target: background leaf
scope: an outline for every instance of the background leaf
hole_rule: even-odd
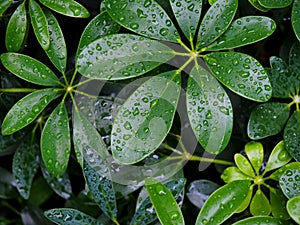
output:
[[[255,224],[264,225],[292,225],[292,224],[284,220],[281,220],[281,219],[268,216],[257,216],[253,217],[250,217],[239,221],[234,223],[233,225],[251,225]]]
[[[292,0],[275,0],[271,1],[265,0],[258,0],[260,4],[264,7],[269,8],[283,8],[288,6],[294,1]]]
[[[286,207],[286,203],[288,199],[286,198],[280,189],[277,189],[273,188],[275,189],[270,189],[270,200],[272,212],[272,215],[277,218],[288,220],[290,217],[287,211]]]
[[[298,79],[294,79],[293,81],[295,82],[295,87],[298,87],[300,82],[300,78],[299,80],[300,74],[300,43],[296,41],[292,46],[290,51],[289,58],[289,65],[292,71],[296,74],[293,75],[296,76],[298,75]]]
[[[294,0],[293,6],[292,9],[291,18],[292,26],[294,30],[296,36],[299,41],[300,39],[300,2],[298,0]]]
[[[252,5],[253,6],[257,9],[263,12],[267,12],[269,9],[262,6],[259,2],[259,0],[248,0]]]
[[[290,199],[296,196],[300,196],[300,170],[290,169],[288,170],[286,170],[281,176],[279,180],[280,187],[287,198]]]
[[[0,18],[4,13],[9,7],[12,3],[12,0],[4,0],[0,2]]]
[[[298,196],[293,198],[292,197],[289,201],[288,199],[287,205],[287,209],[289,214],[293,219],[296,223],[300,224],[299,210],[300,204],[300,196]]]
[[[255,216],[266,216],[270,214],[271,212],[271,206],[268,199],[263,192],[259,189],[258,189],[254,195],[250,204],[250,213]]]

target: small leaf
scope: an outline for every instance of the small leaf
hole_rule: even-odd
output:
[[[286,198],[280,189],[277,189],[273,188],[275,189],[270,189],[270,200],[272,212],[272,215],[277,218],[288,220],[290,217],[287,211],[286,207],[286,203],[288,199]]]
[[[216,51],[235,48],[254,43],[266,38],[274,32],[276,28],[276,23],[271,19],[267,17],[259,16],[246,16],[248,17],[243,17],[233,21],[225,33],[224,33],[213,43],[207,47],[207,50],[212,51]]]
[[[12,3],[12,0],[3,0],[1,1],[0,2],[0,17],[2,17],[2,16],[7,9],[9,8]]]
[[[291,17],[291,21],[293,29],[298,40],[300,41],[300,2],[297,0],[295,0],[292,7]]]
[[[53,209],[45,211],[44,214],[46,217],[52,221],[57,224],[71,225],[78,224],[100,225],[102,225],[103,224],[92,217],[82,212],[75,209],[65,208],[56,208],[58,209]]]
[[[297,76],[298,74],[298,79],[296,79],[294,80],[295,84],[295,87],[298,87],[300,82],[299,76],[300,72],[300,43],[296,41],[292,46],[290,51],[289,58],[289,65],[292,70],[296,75]]]
[[[300,194],[300,170],[290,169],[288,170],[286,170],[281,176],[279,180],[279,183],[282,190],[285,196],[290,199],[296,196],[299,196]]]
[[[252,5],[254,7],[259,10],[263,12],[267,12],[269,9],[262,6],[259,2],[259,0],[248,0]]]
[[[290,112],[290,108],[288,104],[284,103],[276,102],[267,102],[269,103],[262,104],[257,106],[252,110],[248,124],[247,131],[249,137],[255,140],[278,134],[283,128],[285,124],[289,117]]]
[[[290,163],[285,165],[280,168],[274,172],[270,175],[270,178],[274,180],[279,181],[280,177],[285,173],[285,171],[292,169],[300,170],[300,162],[292,162]]]
[[[125,102],[119,110],[114,120],[111,138],[111,148],[114,159],[122,164],[132,164],[140,161],[155,151],[159,146],[167,135],[171,128],[181,89],[180,83],[181,85],[180,75],[175,71],[169,71],[156,76],[152,77],[140,86]]]
[[[250,177],[245,174],[236,167],[229,167],[225,169],[222,174],[221,177],[225,183],[229,183],[234,181],[237,180],[250,180],[254,179]]]
[[[66,107],[64,103],[60,103],[51,114],[47,120],[42,132],[41,137],[41,149],[42,157],[46,167],[50,173],[56,177],[60,177],[66,170],[71,150],[70,133],[68,117],[68,113]]]
[[[198,34],[197,45],[197,49],[205,47],[213,42],[217,39],[227,30],[235,15],[236,11],[238,7],[238,0],[218,0],[209,8],[204,17],[200,25],[200,28]]]
[[[188,40],[192,40],[194,37],[200,19],[202,6],[202,0],[196,0],[188,1],[180,0],[174,1],[176,0],[170,0],[170,3],[175,16],[181,29]]]
[[[165,41],[176,42],[180,37],[173,23],[166,12],[164,10],[156,1],[152,0],[139,1],[123,0],[116,1],[114,0],[106,0],[106,10],[114,20],[123,26],[132,31],[141,35]]]
[[[262,144],[260,142],[256,142],[252,141],[253,142],[248,142],[245,146],[245,148],[246,154],[257,175],[259,174],[259,171],[262,165],[264,157],[264,152]]]
[[[204,56],[204,60],[216,78],[227,87],[234,92],[244,97],[255,101],[262,102],[267,101],[271,97],[272,93],[272,88],[268,77],[263,67],[257,60],[250,56],[242,53],[234,52],[214,52],[208,54]]]
[[[36,37],[38,41],[44,50],[46,50],[49,48],[50,40],[50,36],[48,28],[48,23],[44,13],[39,4],[34,1],[35,0],[30,0],[29,3],[29,9],[31,21],[32,26]]]
[[[58,96],[58,90],[56,89],[51,88],[39,90],[27,95],[16,103],[10,110],[6,116],[2,124],[2,134],[7,135],[11,134],[25,127],[36,119],[38,116],[50,102]]]
[[[208,199],[204,204],[198,215],[195,225],[211,225],[220,224],[231,216],[239,207],[243,202],[249,191],[250,187],[250,181],[241,180],[237,180],[223,186],[215,191]]]
[[[289,119],[284,130],[284,134],[283,137],[286,149],[295,160],[296,158],[296,161],[300,161],[300,153],[299,149],[300,143],[300,111],[295,111]]]
[[[196,66],[191,70],[186,93],[187,101],[187,110],[190,123],[194,133],[202,147],[209,153],[217,154],[224,150],[228,143],[231,135],[233,122],[233,116],[231,103],[229,97],[221,86],[213,76],[200,66]]]
[[[184,225],[184,219],[180,209],[173,196],[171,191],[168,188],[158,181],[151,178],[147,178],[145,181],[147,190],[148,193],[152,203],[153,204],[157,215],[159,219],[162,224],[163,225],[173,224]]]
[[[161,64],[171,59],[174,55],[172,49],[159,42],[142,37],[130,34],[115,34],[100,38],[90,44],[82,50],[78,57],[76,65],[81,74],[89,78],[105,80],[115,80],[126,79],[136,77],[149,71]]]
[[[251,225],[255,224],[264,225],[293,225],[285,220],[283,220],[276,218],[268,216],[253,216],[255,217],[250,217],[239,221],[231,225]]]
[[[27,30],[27,18],[26,13],[25,2],[21,4],[20,4],[14,12],[10,18],[7,28],[5,36],[5,44],[7,51],[16,52],[20,50],[24,41]],[[11,3],[11,1],[5,1],[3,2],[10,3]],[[0,2],[0,10],[2,6]]]
[[[57,12],[66,16],[74,17],[87,18],[88,18],[90,14],[89,13],[87,9],[77,2],[73,0],[54,0],[56,1],[50,0],[40,0],[40,2],[49,8]]]
[[[300,206],[300,196],[299,196],[289,199],[286,206],[289,214],[296,223],[300,224],[300,214],[299,210]]]
[[[47,86],[54,86],[59,84],[59,80],[53,72],[45,65],[39,61],[35,59],[25,55],[16,53],[3,53],[0,58],[1,58],[2,63],[5,67],[8,70],[17,76],[29,82],[40,85]]]
[[[250,213],[255,216],[266,216],[270,214],[271,212],[271,206],[268,199],[263,192],[259,189],[258,189],[254,195],[250,204]]]
[[[273,1],[265,0],[258,0],[260,4],[264,7],[269,8],[283,8],[288,6],[294,1],[292,0],[271,0]]]
[[[253,170],[252,166],[246,157],[241,154],[237,153],[234,156],[235,162],[238,168],[245,174],[251,177],[255,177],[255,174]]]

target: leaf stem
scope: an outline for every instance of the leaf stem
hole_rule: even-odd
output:
[[[87,79],[72,86],[74,88],[75,88],[89,82],[95,80],[95,79],[90,78],[88,79]]]
[[[74,96],[72,92],[69,93],[71,98],[76,112],[80,111],[79,110],[75,100]]]
[[[162,147],[168,150],[170,150],[180,155],[184,154],[180,151],[172,147],[165,143],[164,144],[163,142]]]
[[[185,49],[190,53],[194,52],[184,44],[181,39],[177,39],[178,43]]]
[[[0,92],[5,93],[30,93],[38,90],[39,89],[27,88],[0,88]]]
[[[202,157],[198,156],[195,156],[188,153],[186,153],[186,156],[189,161],[194,161],[207,162],[214,163],[222,165],[233,166],[234,164],[234,163],[229,161],[217,159],[207,158]]]
[[[16,214],[20,216],[21,213],[11,205],[5,201],[4,201],[0,203],[2,204],[2,205],[8,208]]]
[[[77,67],[74,72],[69,85],[72,86],[74,82],[76,75],[78,71]]]
[[[97,99],[98,96],[91,95],[87,93],[81,91],[75,90],[72,91],[81,95],[96,99]]]
[[[63,77],[66,85],[68,85],[68,81],[66,76],[64,72],[62,72]]]

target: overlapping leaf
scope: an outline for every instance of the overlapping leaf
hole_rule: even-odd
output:
[[[250,204],[250,213],[255,216],[266,216],[270,214],[271,212],[271,206],[268,199],[262,191],[263,190],[258,189],[254,195]]]
[[[277,189],[273,188],[275,189],[270,189],[270,202],[272,211],[272,215],[277,218],[280,218],[286,220],[290,218],[290,217],[287,211],[286,206],[287,199],[282,192],[281,189]]]
[[[286,171],[282,174],[279,180],[280,187],[287,198],[290,199],[297,196],[300,196],[300,170],[291,169]]]
[[[296,36],[299,41],[300,39],[300,2],[298,0],[294,0],[293,6],[292,9],[291,18],[292,26],[294,30]]]
[[[300,204],[300,196],[296,196],[298,197],[290,198],[292,199],[288,200],[287,205],[287,209],[289,214],[293,219],[296,223],[300,224],[299,210]]]
[[[248,0],[255,8],[263,12],[267,12],[269,9],[262,6],[259,2],[259,0]]]
[[[283,219],[276,218],[269,216],[253,216],[255,217],[251,217],[244,219],[241,220],[231,225],[251,225],[255,224],[266,225],[293,225],[285,220],[281,220]]]
[[[259,173],[259,171],[263,162],[264,156],[264,152],[262,144],[260,142],[256,142],[252,141],[253,142],[248,142],[245,146],[245,151],[249,160],[250,160],[252,166],[257,176]]]
[[[269,8],[283,8],[288,6],[294,1],[292,0],[275,0],[271,1],[267,0],[258,0],[260,4],[264,7]]]
[[[4,13],[9,7],[12,3],[12,0],[4,0],[0,2],[0,18]]]

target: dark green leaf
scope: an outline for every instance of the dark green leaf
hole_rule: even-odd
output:
[[[192,70],[189,77],[186,95],[187,99],[187,110],[191,126],[199,142],[206,151],[215,154],[217,154],[224,150],[227,145],[231,135],[233,122],[233,114],[230,99],[222,87],[212,75],[200,66],[195,66]]]
[[[287,150],[294,159],[296,159],[296,161],[300,161],[300,153],[299,149],[300,143],[300,111],[295,111],[292,115],[288,121],[284,130],[284,134],[283,137],[285,145]]]
[[[22,210],[20,214],[20,216],[24,225],[42,225],[40,224],[47,225],[53,225],[43,214],[43,212],[39,207],[31,205],[26,205]]]
[[[256,224],[263,225],[293,225],[285,220],[283,220],[276,218],[268,216],[256,216],[254,217],[250,217],[239,221],[231,225],[252,225]]]
[[[10,184],[12,186],[16,186],[16,181],[12,173],[6,169],[1,167],[0,168],[0,174],[1,174],[0,178],[0,182]]]
[[[213,42],[217,39],[227,30],[233,19],[235,14],[238,7],[238,0],[218,0],[212,5],[206,13],[200,25],[197,42],[197,48],[203,48],[207,46]]]
[[[39,61],[35,59],[25,55],[16,53],[5,53],[1,54],[1,59],[2,63],[5,67],[7,69],[14,74],[19,77],[29,82],[40,85],[47,86],[54,86],[59,84],[59,80],[53,72],[45,65]]]
[[[259,189],[258,189],[254,195],[252,200],[250,204],[250,213],[255,216],[266,216],[270,214],[271,212],[271,206],[268,199],[263,192]]]
[[[295,0],[293,4],[291,16],[291,20],[293,29],[298,40],[300,40],[300,2],[297,0]]]
[[[225,169],[222,174],[221,177],[225,183],[229,183],[234,181],[237,180],[250,180],[254,179],[250,177],[243,173],[236,167],[229,167]]]
[[[213,43],[206,48],[210,51],[215,51],[235,48],[254,43],[259,41],[271,35],[275,31],[276,27],[275,22],[271,19],[267,17],[259,16],[249,16],[243,17],[233,21],[225,33],[224,33]]]
[[[35,179],[32,185],[30,195],[28,201],[28,205],[32,205],[39,206],[43,204],[50,198],[53,193],[52,189],[49,186],[45,179],[41,176],[40,176],[36,179]]]
[[[251,100],[262,102],[267,101],[271,97],[272,93],[272,88],[268,77],[263,67],[257,60],[252,57],[248,55],[236,52],[214,52],[208,54],[204,56],[204,59],[210,69],[216,78],[232,91],[242,96]]]
[[[252,167],[253,165],[254,170],[256,173],[256,175],[258,175],[264,159],[264,152],[262,144],[260,142],[256,142],[252,141],[253,142],[248,142],[245,146],[245,151],[249,160],[250,160]]]
[[[284,219],[286,220],[290,218],[286,208],[286,203],[288,199],[286,198],[280,189],[277,189],[273,188],[275,189],[270,189],[270,200],[272,212],[272,215],[277,218]]]
[[[250,181],[242,180],[237,180],[223,186],[215,191],[207,200],[204,204],[197,218],[195,225],[211,225],[220,224],[231,216],[239,207],[242,204],[248,193],[250,188]]]
[[[281,176],[279,180],[279,183],[282,190],[286,197],[290,199],[296,196],[299,196],[300,194],[300,170],[290,169],[288,170],[286,170]]]
[[[21,141],[28,133],[28,129],[24,129],[26,130],[21,130],[10,135],[4,136],[3,137],[0,133],[0,156],[2,156],[7,155],[12,153]],[[2,123],[2,120],[0,120],[0,123]]]
[[[0,1],[0,18],[3,14],[9,7],[12,3],[12,0],[4,0]]]
[[[269,8],[283,8],[288,6],[294,1],[292,0],[271,0],[273,1],[267,0],[258,0],[260,4],[264,7]]]
[[[259,0],[248,0],[255,8],[263,12],[267,12],[269,9],[262,6],[259,2]]]
[[[20,50],[24,41],[25,36],[27,29],[27,18],[26,14],[25,3],[21,3],[23,4],[20,4],[12,15],[7,26],[7,28],[5,36],[5,42],[6,48],[8,51],[12,51],[16,52]],[[11,1],[5,1],[8,3]],[[0,8],[3,5],[1,4]]]
[[[90,15],[87,9],[77,2],[73,0],[49,0],[40,0],[40,2],[49,8],[57,12],[66,16],[75,17],[86,18]]]
[[[0,182],[0,197],[2,200],[5,199],[15,199],[19,198],[20,195],[19,194],[15,187],[14,187],[11,185],[7,183]]]
[[[281,176],[282,175],[283,175],[285,171],[292,169],[300,170],[300,162],[292,162],[290,163],[285,165],[280,168],[274,172],[270,175],[270,178],[274,180],[279,181],[279,180]]]
[[[300,196],[296,196],[298,197],[291,198],[287,203],[287,207],[286,205],[289,214],[293,219],[296,223],[300,224],[300,215],[299,211],[300,203]]]
[[[168,41],[172,42],[176,42],[180,37],[173,23],[166,12],[164,10],[156,1],[152,0],[139,1],[123,0],[116,1],[114,0],[105,0],[107,11],[113,19],[119,23],[123,26],[132,31],[142,35],[160,40]]]
[[[255,173],[252,167],[252,166],[246,157],[241,154],[237,153],[234,156],[235,162],[240,171],[247,175],[247,176],[254,177],[255,177]]]
[[[171,59],[174,55],[172,49],[159,42],[142,37],[130,34],[115,34],[100,38],[90,44],[82,50],[78,57],[76,65],[81,74],[89,78],[105,80],[115,80],[126,79],[138,76],[151,70],[161,64]]]
[[[299,87],[300,78],[299,80],[300,74],[300,43],[296,41],[292,46],[290,51],[289,58],[289,65],[291,69],[292,69],[294,73],[298,75],[298,79],[293,80],[297,83],[295,83],[295,87]]]
[[[171,128],[180,93],[181,87],[180,75],[175,71],[169,71],[153,77],[148,80],[143,84],[127,99],[118,112],[116,116],[113,124],[111,140],[111,149],[115,160],[123,164],[132,164],[141,160],[148,156],[156,150],[165,138]]]

